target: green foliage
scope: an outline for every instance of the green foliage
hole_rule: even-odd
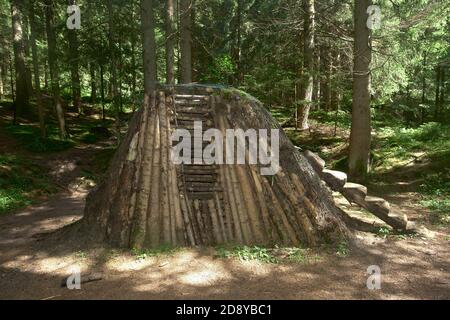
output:
[[[390,235],[391,235],[391,229],[387,227],[380,227],[377,233],[378,236],[385,239]]]
[[[450,126],[437,123],[428,123],[416,128],[390,127],[380,128],[375,140],[374,144],[377,150],[377,160],[374,164],[375,168],[386,170],[398,166],[404,166],[415,161],[419,158],[422,159],[443,160],[450,154]]]
[[[6,132],[13,136],[15,138],[29,151],[37,153],[43,153],[63,151],[71,148],[76,144],[71,140],[62,140],[58,138],[57,129],[49,126],[47,129],[48,136],[44,141],[40,137],[40,133],[39,129],[35,126],[31,125],[23,125],[10,125],[6,126]]]
[[[208,83],[222,83],[224,84],[229,83],[235,71],[235,67],[230,56],[225,54],[214,59],[210,65],[208,69],[209,71],[207,75],[202,79],[203,82]]]
[[[336,251],[336,255],[340,257],[347,257],[350,252],[350,250],[348,246],[348,242],[346,241],[341,241],[337,246]]]
[[[75,256],[80,259],[85,259],[89,256],[88,255],[85,251],[79,250],[81,251],[76,252]]]
[[[336,122],[339,128],[348,129],[351,127],[351,114],[348,112],[341,110],[337,112],[328,112],[321,110],[316,110],[311,112],[311,118],[315,119],[316,120],[321,124],[325,124],[334,126]]]
[[[425,182],[419,187],[423,198],[421,204],[431,210],[430,219],[432,223],[441,224],[450,224],[450,169],[446,168],[444,171],[430,175],[424,176]]]
[[[0,214],[10,212],[22,207],[30,205],[37,197],[44,196],[48,196],[58,190],[50,184],[45,175],[44,170],[40,167],[18,156],[9,154],[2,154],[0,157]]]
[[[138,260],[144,260],[148,258],[154,257],[167,256],[171,256],[175,254],[181,250],[181,248],[170,246],[172,245],[162,245],[154,249],[139,249],[133,248],[131,254]]]
[[[320,257],[316,255],[311,254],[311,249],[297,248],[287,248],[285,250],[287,254],[286,259],[291,262],[303,264],[305,263],[314,262],[320,260]]]

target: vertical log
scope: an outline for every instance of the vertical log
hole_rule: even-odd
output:
[[[161,185],[160,187],[161,179],[161,135],[160,133],[161,129],[160,125],[161,121],[160,119],[161,113],[160,106],[158,106],[155,115],[155,127],[154,140],[152,170],[151,189],[149,203],[150,210],[149,210],[147,222],[147,229],[148,233],[145,241],[148,246],[153,247],[160,245],[160,233],[162,232],[161,219],[161,208],[160,204],[161,198]]]
[[[267,237],[261,223],[260,210],[255,206],[256,200],[253,193],[254,186],[250,182],[246,171],[250,169],[245,165],[237,165],[236,169],[239,179],[239,183],[242,189],[242,192],[249,219],[254,241],[258,244],[262,244],[266,241]]]
[[[255,186],[255,190],[257,197],[258,202],[260,207],[263,220],[264,229],[265,229],[269,237],[270,241],[275,242],[279,239],[277,234],[270,220],[268,209],[266,203],[264,196],[263,191],[261,180],[256,171],[255,168],[251,168],[251,171]]]
[[[132,224],[140,217],[136,213],[138,196],[141,194],[139,188],[141,179],[141,174],[144,168],[143,167],[145,155],[145,151],[148,151],[147,146],[149,136],[146,132],[151,131],[151,122],[150,125],[148,119],[151,107],[150,102],[147,95],[147,99],[144,101],[143,110],[143,116],[140,125],[138,143],[137,155],[135,163],[135,171],[133,185],[133,189],[129,207],[128,211],[128,215],[130,218],[130,223]],[[129,245],[132,246],[134,245],[133,230],[129,236]],[[136,226],[130,225],[132,231]]]
[[[149,109],[149,121],[148,128],[145,133],[145,140],[143,152],[143,161],[141,166],[142,168],[140,174],[140,181],[138,189],[138,194],[136,206],[136,216],[133,234],[133,245],[138,249],[142,248],[144,244],[147,231],[147,216],[151,187],[152,168],[154,149],[154,140],[156,129],[156,123],[155,96],[154,95],[145,98],[152,102],[151,103]]]
[[[212,232],[215,244],[222,244],[223,242],[222,233],[219,221],[217,212],[215,207],[214,200],[208,200],[207,204],[208,204],[209,213],[211,218],[212,226]]]
[[[160,185],[161,199],[160,198],[162,214],[160,214],[161,223],[163,227],[162,241],[166,244],[170,243],[175,244],[172,235],[172,223],[174,226],[174,219],[172,216],[173,210],[170,209],[169,196],[169,180],[170,176],[169,171],[168,156],[169,152],[168,147],[168,139],[167,112],[165,101],[165,94],[162,92],[159,93],[159,106],[161,130],[161,150],[161,181]]]
[[[289,182],[287,177],[281,172],[277,177],[279,181],[278,185],[294,209],[295,214],[297,221],[301,226],[301,230],[305,232],[305,238],[308,244],[313,245],[316,243],[316,234],[315,236],[313,225],[305,213],[305,209],[300,201],[295,189]]]
[[[234,196],[230,188],[230,184],[228,176],[228,172],[222,164],[219,169],[220,171],[220,178],[222,186],[224,197],[225,218],[227,225],[228,240],[233,240],[237,238],[241,240],[241,234],[239,221],[235,220],[237,216],[237,211],[234,199]],[[234,230],[234,236],[233,233],[233,228]]]
[[[272,187],[264,177],[260,180],[262,180],[264,187],[272,205],[275,210],[273,214],[274,219],[278,220],[279,229],[282,233],[283,237],[287,237],[290,242],[294,245],[299,245],[300,243],[294,230],[292,226],[289,222],[287,218],[285,213],[272,189]]]
[[[215,203],[217,210],[217,214],[219,219],[219,223],[222,231],[222,237],[225,242],[229,241],[229,239],[227,235],[227,231],[231,231],[231,230],[230,226],[226,226],[228,227],[228,230],[227,229],[225,225],[224,218],[224,214],[222,208],[221,202],[217,193],[215,195]]]

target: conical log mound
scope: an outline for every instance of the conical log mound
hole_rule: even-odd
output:
[[[295,148],[269,113],[257,100],[235,90],[201,87],[179,86],[158,90],[135,115],[130,124],[128,133],[122,142],[104,180],[88,197],[82,226],[94,237],[116,246],[139,248],[150,248],[162,245],[191,246],[207,246],[227,243],[253,245],[315,245],[324,241],[336,241],[348,235],[348,231],[334,203],[330,192],[305,158]],[[194,121],[203,121],[203,130],[210,128],[220,129],[225,135],[225,129],[280,129],[280,171],[274,176],[262,176],[259,165],[174,165],[171,159],[171,133],[175,128],[192,130]]]

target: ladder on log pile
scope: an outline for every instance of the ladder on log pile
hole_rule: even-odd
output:
[[[214,109],[210,101],[212,97],[205,95],[190,95],[174,94],[174,114],[171,120],[171,127],[178,129],[183,129],[189,131],[191,135],[191,164],[181,164],[178,168],[179,193],[185,197],[195,238],[196,244],[211,243],[216,241],[214,232],[217,228],[224,227],[223,204],[223,192],[220,181],[220,169],[218,165],[209,165],[204,163],[202,159],[196,158],[194,150],[195,144],[201,143],[202,147],[202,154],[204,147],[210,142],[199,140],[194,135],[194,123],[201,120],[202,126],[202,136],[208,129],[215,128],[215,124]]]

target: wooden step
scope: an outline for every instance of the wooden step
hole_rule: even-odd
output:
[[[181,94],[177,94],[173,96],[176,98],[174,99],[200,99],[209,100],[209,96],[207,95],[191,95]]]
[[[208,107],[201,107],[183,106],[178,106],[176,110],[177,114],[182,113],[195,113],[199,114],[210,113],[213,111]]]
[[[186,175],[185,178],[186,183],[191,182],[212,182],[210,181],[216,182],[217,180],[217,175],[207,174],[205,175]]]

